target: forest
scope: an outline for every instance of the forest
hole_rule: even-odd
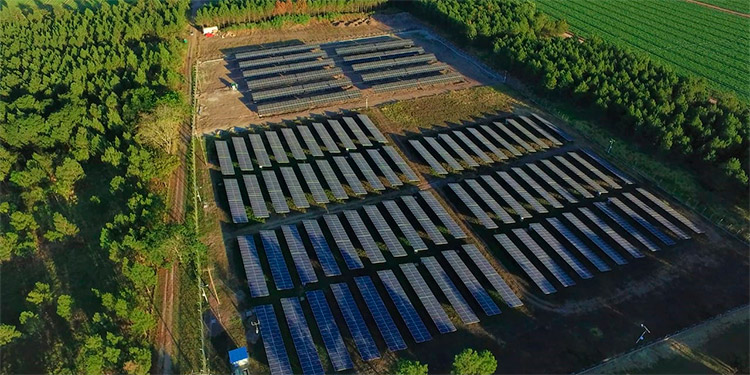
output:
[[[531,2],[511,0],[421,0],[412,2],[397,2],[401,6],[445,30],[453,30],[455,37],[479,50],[491,50],[489,58],[498,68],[505,69],[532,87],[538,95],[599,114],[616,133],[690,164],[694,170],[710,169],[718,172],[708,176],[723,176],[746,189],[748,182],[748,166],[750,142],[750,107],[734,93],[714,91],[703,79],[678,74],[672,69],[641,54],[594,37],[581,42],[573,38],[558,37],[567,29],[566,21],[557,21],[539,12]]]
[[[1,276],[0,373],[113,373],[146,374],[151,367],[152,337],[157,318],[152,299],[157,279],[155,271],[180,257],[189,259],[204,250],[183,226],[169,223],[165,209],[165,183],[178,163],[174,141],[190,110],[181,88],[185,83],[180,71],[186,50],[179,35],[186,30],[188,3],[182,0],[117,1],[66,4],[37,2],[32,5],[4,5],[0,14],[0,219],[0,252]]]

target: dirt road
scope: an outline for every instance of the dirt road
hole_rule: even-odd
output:
[[[684,0],[687,2],[696,4],[713,9],[727,13],[735,15],[746,18],[750,18],[750,14],[748,14],[728,9],[724,8],[714,5],[694,0]]]

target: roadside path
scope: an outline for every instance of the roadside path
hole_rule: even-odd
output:
[[[748,14],[728,9],[724,8],[714,5],[694,0],[684,0],[684,1],[695,4],[727,13],[735,15],[746,18],[750,18],[750,14]]]

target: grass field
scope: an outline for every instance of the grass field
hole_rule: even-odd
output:
[[[629,1],[605,0],[571,0],[563,2],[556,0],[535,0],[541,10],[554,17],[567,19],[573,32],[585,38],[595,35],[607,40],[627,46],[635,50],[647,53],[656,59],[669,64],[679,72],[706,78],[715,87],[736,92],[744,98],[750,98],[750,64],[747,57],[747,51],[750,46],[750,19],[712,9],[696,4],[680,1],[633,0]]]

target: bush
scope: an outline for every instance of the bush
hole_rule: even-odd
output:
[[[455,375],[484,375],[493,374],[497,367],[497,362],[492,353],[487,350],[477,353],[474,349],[467,348],[453,358],[454,360],[451,373]]]
[[[396,364],[394,373],[397,375],[428,375],[428,366],[417,361],[413,361],[404,359],[400,359]]]

